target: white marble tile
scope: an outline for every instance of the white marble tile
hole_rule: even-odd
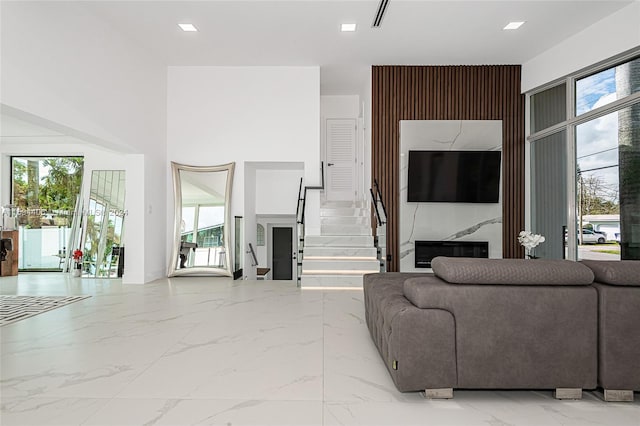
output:
[[[321,200],[321,209],[332,208],[352,207],[359,208],[368,208],[370,204],[369,200],[359,201],[347,201],[343,200],[339,201],[325,200]]]
[[[21,425],[57,425],[66,426],[83,424],[89,417],[95,413],[110,400],[106,399],[72,398],[7,398],[3,396],[0,406],[0,418],[2,426]]]
[[[399,229],[400,253],[400,272],[422,272],[419,268],[415,268],[415,240],[470,241],[487,241],[489,245],[489,258],[502,258],[502,213],[501,194],[499,203],[477,203],[407,202],[408,163],[409,151],[432,150],[478,150],[482,151],[501,150],[502,142],[502,124],[500,120],[405,120],[400,123],[401,129],[399,175],[400,192],[398,218],[401,225]]]
[[[230,323],[230,331],[216,330],[208,326],[202,326],[172,348],[150,368],[134,380],[119,396],[125,397],[198,398],[231,398],[311,400],[320,400],[322,393],[322,339],[320,326],[311,327],[289,323],[259,325],[260,329],[251,332],[239,330]]]
[[[1,289],[13,288],[14,294],[92,294],[88,304],[76,303],[2,328],[1,391],[2,425],[87,424],[120,425],[131,424],[308,425],[476,425],[640,425],[640,394],[633,403],[606,403],[585,391],[583,401],[556,401],[550,392],[506,391],[456,391],[453,401],[427,401],[418,393],[398,393],[370,337],[365,322],[362,290],[334,291],[298,290],[294,283],[268,281],[246,282],[206,278],[161,280],[145,286],[123,286],[116,281],[72,284],[53,274],[25,274]]]
[[[116,398],[110,402],[88,420],[84,425],[190,425],[279,426],[291,426],[322,425],[322,403],[318,401],[292,401],[236,400],[228,399],[224,400],[162,399],[126,399]]]
[[[370,213],[368,208],[364,207],[322,207],[320,210],[320,217],[332,216],[330,217],[345,216],[349,217],[351,216],[355,217],[360,216],[365,216]]]
[[[219,307],[208,321],[195,327],[191,332],[172,347],[150,368],[134,380],[119,396],[124,397],[193,398],[233,398],[310,400],[322,398],[322,338],[321,293],[304,293],[297,290],[288,293],[282,292],[273,301],[274,292],[264,292],[261,297],[254,297]]]
[[[415,425],[516,426],[562,425],[571,426],[598,425],[637,426],[640,418],[638,406],[613,406],[594,400],[589,395],[581,401],[556,401],[550,392],[508,391],[455,391],[454,400],[418,400],[410,402],[397,402],[325,403],[324,425],[366,425],[370,426]]]
[[[357,236],[362,235],[366,236],[368,235],[372,235],[372,231],[370,225],[364,224],[326,224],[322,223],[321,226],[321,235],[325,235],[329,236],[336,235],[350,235]]]
[[[356,292],[346,295],[341,292],[327,292],[325,296],[324,311],[324,400],[331,402],[351,402],[374,401],[384,402],[421,400],[419,393],[402,393],[397,391],[385,366],[370,336],[366,323],[362,292]]]
[[[355,270],[362,271],[371,271],[371,273],[379,272],[379,261],[375,259],[369,260],[358,260],[342,259],[338,260],[332,259],[317,259],[319,260],[311,259],[312,260],[303,259],[303,274],[305,270],[318,270],[351,271]]]
[[[346,236],[324,235],[307,235],[305,238],[305,247],[312,246],[321,246],[344,247],[373,247],[373,236],[369,235],[350,235]]]
[[[362,216],[325,216],[321,217],[321,224],[350,224],[357,225],[355,224],[366,225],[370,225],[370,217],[368,213]]]
[[[316,256],[335,257],[365,257],[376,258],[377,252],[375,247],[305,247],[304,252],[305,258]]]
[[[24,348],[13,353],[3,355],[1,362],[2,366],[2,396],[18,397],[33,396],[78,397],[112,397],[146,369],[158,358],[195,326],[191,325],[172,325],[160,324],[142,325],[133,323],[91,323],[84,325],[77,323],[70,323],[68,329],[34,342],[33,346]]]

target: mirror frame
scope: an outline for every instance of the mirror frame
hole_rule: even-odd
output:
[[[231,196],[233,177],[235,166],[235,162],[213,166],[192,166],[178,163],[171,161],[173,179],[174,199],[174,236],[173,241],[172,256],[169,264],[168,277],[187,276],[233,276],[231,260],[230,232],[231,224]],[[225,198],[224,229],[223,233],[225,253],[225,262],[226,268],[206,267],[193,267],[181,269],[177,269],[177,260],[179,257],[181,233],[182,207],[182,193],[180,175],[180,171],[184,171],[202,173],[228,171],[225,189]]]

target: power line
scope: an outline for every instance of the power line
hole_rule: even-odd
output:
[[[616,147],[589,154],[578,157],[576,158],[579,159],[595,155],[606,152],[619,149],[618,148],[616,145]]]
[[[615,165],[611,165],[600,167],[589,169],[584,170],[580,170],[580,173],[605,169],[617,167],[620,165],[616,164]]]

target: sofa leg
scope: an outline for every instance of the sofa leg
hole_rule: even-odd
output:
[[[582,388],[556,388],[555,395],[555,399],[573,399],[575,400],[582,399]]]
[[[604,397],[605,401],[610,402],[634,402],[634,395],[633,390],[622,390],[604,389]]]
[[[453,388],[440,388],[438,389],[426,389],[424,394],[427,399],[453,399]]]

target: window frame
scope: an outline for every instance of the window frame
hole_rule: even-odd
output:
[[[527,134],[525,145],[525,159],[526,169],[525,184],[527,188],[525,202],[525,223],[527,229],[531,228],[532,221],[531,196],[531,144],[559,132],[566,131],[567,167],[567,174],[566,178],[567,186],[567,228],[568,236],[567,245],[568,249],[567,258],[574,261],[578,259],[577,240],[577,219],[576,201],[577,191],[576,170],[577,166],[576,153],[576,130],[577,126],[640,103],[640,92],[633,93],[623,98],[576,116],[576,82],[583,78],[640,58],[640,48],[635,48],[621,54],[584,68],[576,72],[538,87],[526,93],[525,120],[525,130]],[[566,120],[531,134],[531,99],[534,95],[564,84],[566,85]]]

